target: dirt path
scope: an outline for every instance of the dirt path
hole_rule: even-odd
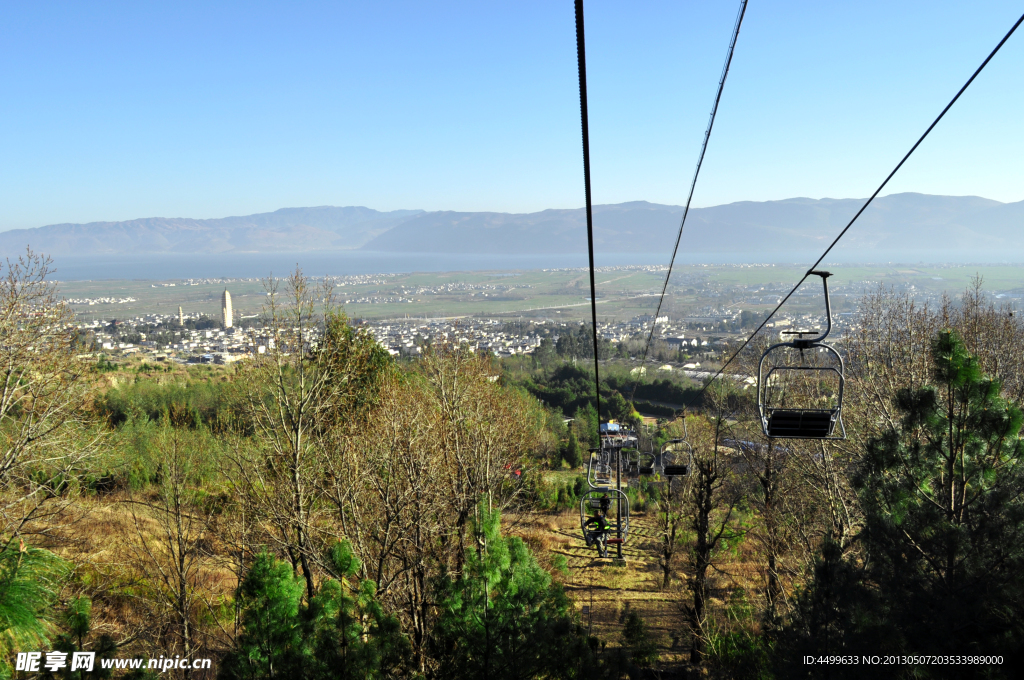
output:
[[[626,612],[633,610],[640,614],[657,642],[661,659],[659,666],[676,666],[688,655],[689,641],[680,607],[682,593],[678,583],[666,591],[661,589],[662,572],[656,561],[657,533],[652,521],[641,512],[631,516],[629,537],[623,547],[625,566],[615,566],[611,559],[598,558],[595,547],[587,548],[580,531],[578,513],[547,516],[537,527],[545,536],[539,541],[550,557],[561,555],[567,559],[570,573],[564,580],[566,591],[575,602],[584,626],[610,646],[619,646]],[[609,546],[609,553],[614,555],[614,546]]]

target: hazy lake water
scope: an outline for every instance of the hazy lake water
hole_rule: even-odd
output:
[[[180,254],[127,256],[54,257],[54,280],[83,280],[128,279],[162,280],[222,277],[241,278],[285,275],[299,265],[308,276],[384,273],[432,272],[563,268],[587,266],[588,260],[586,253],[510,255],[431,253],[392,253],[369,251],[341,251],[268,254],[218,254],[184,255]],[[755,262],[811,264],[819,253],[794,252],[783,257],[772,255],[760,259],[747,254],[709,253],[691,254],[681,251],[676,259],[679,264],[734,264]],[[596,266],[649,265],[667,265],[671,252],[656,253],[596,253]],[[934,251],[924,260],[921,253],[890,253],[884,261],[898,263],[964,262],[963,253]],[[877,253],[838,251],[826,263],[881,262]],[[1007,261],[1006,254],[990,254],[970,261],[995,263]]]
[[[193,278],[282,276],[293,270],[298,264],[308,276],[388,273],[535,269],[585,267],[588,263],[587,254],[497,255],[430,253],[390,253],[367,251],[344,251],[325,253],[239,254],[211,255],[161,255],[89,257],[54,257],[55,280],[139,279],[162,280]],[[595,256],[597,266],[667,264],[668,256],[664,254],[624,253],[610,254],[602,253]]]

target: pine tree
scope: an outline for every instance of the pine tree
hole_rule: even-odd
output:
[[[360,564],[346,541],[333,545],[330,554],[331,569],[336,579],[330,579],[324,583],[306,611],[305,620],[308,633],[304,636],[311,646],[313,664],[307,668],[305,677],[339,680],[358,680],[364,678],[391,677],[392,672],[400,670],[407,660],[410,648],[396,618],[386,615],[375,598],[377,586],[371,581],[365,580],[354,585],[350,584],[360,569]]]
[[[500,534],[500,513],[480,505],[477,530],[478,550],[467,550],[465,570],[459,578],[448,582],[442,588],[442,609],[435,636],[438,654],[442,661],[438,673],[441,678],[488,678],[492,680],[541,677],[575,677],[581,666],[590,663],[590,650],[571,616],[571,604],[561,589],[538,563],[521,539]]]
[[[630,663],[639,668],[648,668],[656,662],[659,656],[656,642],[643,618],[635,611],[630,609],[625,616],[622,634],[623,645],[628,652]]]
[[[310,680],[348,680],[399,677],[408,659],[409,645],[395,618],[385,614],[376,599],[375,585],[370,581],[352,582],[361,567],[347,541],[333,545],[326,559],[335,578],[324,581],[308,604],[302,604],[305,582],[294,575],[291,566],[265,553],[259,555],[247,573],[239,592],[242,615],[242,633],[221,665],[220,678],[267,680],[274,678],[300,678]]]
[[[220,678],[261,680],[275,678],[303,677],[302,663],[305,652],[299,624],[299,614],[304,584],[295,578],[290,565],[276,560],[268,553],[260,553],[246,574],[239,590],[242,632],[236,640],[234,649],[223,660],[219,672]]]
[[[567,441],[563,445],[561,457],[571,469],[578,469],[582,464],[582,453],[578,438],[574,432],[570,430]]]
[[[864,472],[857,481],[866,513],[865,537],[872,554],[871,574],[883,591],[890,619],[908,652],[990,654],[1024,642],[1024,610],[1021,606],[1024,526],[1024,442],[1018,437],[1024,417],[1020,409],[1000,398],[1000,383],[983,375],[976,360],[952,331],[941,332],[933,344],[933,386],[916,391],[905,390],[898,396],[898,406],[904,417],[901,430],[868,443]]]
[[[75,671],[70,671],[70,665],[54,674],[44,671],[40,677],[44,680],[56,677],[65,680],[103,680],[112,676],[113,671],[102,667],[101,660],[112,658],[117,654],[117,644],[109,634],[102,634],[92,645],[86,642],[92,631],[92,601],[87,597],[82,596],[69,602],[62,616],[62,631],[54,640],[53,649],[67,653],[70,660],[75,652],[91,651],[96,653],[93,670],[89,671],[80,669]],[[152,677],[153,673],[145,674],[136,673],[137,678]]]
[[[12,677],[14,653],[20,651],[36,651],[50,647],[49,635],[52,629],[53,606],[59,581],[67,574],[67,564],[52,552],[27,546],[22,539],[8,541],[0,550],[0,679]]]

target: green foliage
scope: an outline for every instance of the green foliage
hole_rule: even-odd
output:
[[[614,420],[627,426],[635,428],[642,422],[632,403],[626,400],[619,391],[613,391],[606,396],[602,394],[602,418],[608,420]]]
[[[725,610],[726,626],[709,628],[706,653],[713,664],[727,672],[729,677],[739,680],[771,680],[774,676],[772,669],[774,645],[771,639],[754,628],[759,614],[747,598],[744,590],[740,589],[733,592],[731,600]]]
[[[681,405],[689,403],[699,392],[700,386],[696,385],[682,373],[671,378],[660,378],[652,381],[642,380],[636,386],[635,395],[633,391],[635,377],[628,374],[609,371],[607,376],[603,374],[603,381],[609,389],[619,391],[633,396],[633,398]]]
[[[641,668],[649,668],[658,660],[659,656],[656,643],[642,617],[634,609],[630,609],[625,613],[622,635],[623,646],[628,651],[630,662],[635,666]]]
[[[560,356],[569,358],[594,359],[594,343],[592,327],[582,322],[575,330],[566,330],[561,333],[555,345],[556,352]],[[611,353],[611,345],[610,340],[598,337],[598,353],[600,359],[608,359]]]
[[[575,432],[569,431],[567,439],[562,445],[560,449],[560,459],[566,463],[570,469],[578,469],[583,463],[583,452]]]
[[[657,500],[660,496],[660,492],[656,486],[652,486],[646,479],[641,479],[639,485],[635,485],[631,484],[624,489],[624,491],[629,501],[631,512],[646,512],[649,508],[652,502]]]
[[[326,330],[318,348],[323,360],[324,370],[330,370],[338,384],[332,386],[337,393],[349,396],[339,407],[339,416],[350,417],[375,403],[381,379],[394,364],[390,355],[368,332],[355,329],[344,314],[333,313],[328,316]]]
[[[585,476],[578,476],[570,482],[549,482],[541,475],[529,475],[525,482],[527,492],[526,496],[532,504],[534,508],[540,511],[559,513],[577,508],[580,497],[588,487]]]
[[[93,671],[80,670],[72,672],[69,666],[54,674],[44,671],[41,675],[43,679],[56,677],[64,680],[83,680],[95,678],[101,680],[112,676],[112,670],[102,668],[101,659],[113,658],[117,650],[116,642],[109,634],[103,634],[91,645],[87,645],[86,641],[92,629],[92,601],[86,597],[80,597],[69,602],[61,618],[62,631],[54,641],[52,649],[68,653],[68,660],[72,658],[73,653],[81,651],[92,651],[96,653]]]
[[[96,371],[102,373],[117,371],[118,370],[118,366],[112,363],[105,355],[101,355],[98,359],[96,364],[92,367]]]
[[[0,678],[10,678],[13,671],[12,662],[16,651],[33,651],[48,648],[50,643],[49,636],[52,630],[53,606],[59,584],[67,572],[67,564],[52,552],[27,546],[20,540],[8,540],[0,551]]]
[[[550,367],[557,359],[557,355],[555,345],[550,338],[542,338],[540,343],[533,353],[533,359],[536,365],[546,368]]]
[[[130,420],[108,435],[104,452],[96,459],[93,471],[84,477],[85,489],[100,493],[129,488],[135,490],[140,490],[151,484],[159,483],[163,474],[163,452],[170,446],[169,439],[174,437],[195,454],[194,459],[200,463],[200,468],[195,471],[197,477],[205,482],[214,480],[220,463],[231,444],[231,439],[218,436],[205,427],[173,430],[167,420],[156,422],[143,418]]]
[[[193,380],[163,384],[150,379],[141,378],[134,383],[111,389],[96,400],[95,408],[98,415],[112,427],[119,427],[131,421],[146,420],[157,422],[168,422],[176,427],[196,429],[203,426],[218,432],[225,432],[237,423],[237,399],[231,382],[217,382],[210,380]]]
[[[529,392],[548,406],[559,410],[568,417],[573,417],[578,410],[587,406],[592,407],[595,392],[592,372],[588,372],[584,367],[565,363],[557,366],[549,373],[543,371],[533,379],[526,379],[523,384]]]
[[[628,395],[638,400],[634,404],[641,406],[643,411],[652,415],[671,417],[677,409],[652,402],[663,402],[680,405],[688,403],[698,394],[700,388],[682,374],[649,382],[641,381],[634,392],[635,378],[627,371],[610,366],[607,371],[602,368],[602,414],[604,418],[612,418],[627,423],[634,419],[635,408],[622,395]],[[588,366],[546,361],[532,376],[521,380],[521,384],[532,394],[548,406],[558,410],[567,417],[579,418],[580,409],[593,409],[595,391],[592,371]],[[587,441],[582,433],[578,433],[582,441]]]
[[[340,542],[333,546],[330,553],[330,565],[338,580],[330,579],[323,584],[306,612],[307,628],[311,630],[314,666],[306,671],[308,677],[318,677],[335,679],[386,677],[406,664],[410,648],[407,640],[401,633],[399,622],[395,617],[386,615],[376,599],[376,585],[371,581],[365,580],[358,583],[353,594],[349,582],[359,571],[360,565],[347,542]]]
[[[238,636],[234,648],[222,662],[219,674],[220,678],[249,678],[253,679],[299,677],[304,653],[299,616],[304,585],[293,576],[290,566],[283,562],[279,562],[267,553],[260,553],[250,567],[240,587],[238,596],[241,613],[242,634]]]
[[[755,312],[751,310],[742,310],[739,319],[739,328],[743,329],[748,328],[756,328],[761,322],[765,316],[763,312],[761,313]]]
[[[596,409],[592,403],[588,402],[586,404],[576,409],[573,415],[573,430],[576,434],[581,444],[588,448],[597,446],[598,442],[598,419]],[[589,456],[585,456],[584,464],[587,464]]]
[[[458,579],[445,581],[441,587],[442,610],[436,626],[434,643],[440,660],[439,678],[489,678],[574,677],[581,664],[589,659],[588,648],[572,616],[571,603],[560,588],[540,566],[521,539],[501,536],[499,511],[489,512],[481,503],[479,523],[475,527],[478,549],[467,551],[465,569]]]
[[[304,583],[294,575],[290,566],[265,553],[260,554],[249,569],[239,591],[242,633],[222,662],[219,674],[221,678],[263,680],[272,678],[345,679],[391,677],[407,663],[409,646],[395,618],[385,614],[375,598],[375,585],[368,581],[350,584],[360,567],[347,542],[333,545],[327,558],[336,579],[326,579],[310,603],[303,605]]]
[[[84,639],[89,633],[91,626],[91,614],[92,604],[91,600],[85,597],[81,597],[70,602],[65,613],[65,626],[67,633],[80,647]]]
[[[633,402],[636,409],[640,413],[654,417],[669,418],[673,417],[680,410],[670,406],[666,406],[652,403],[648,401],[638,400]]]

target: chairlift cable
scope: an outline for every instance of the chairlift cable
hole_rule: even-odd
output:
[[[598,331],[596,313],[596,292],[593,235],[593,221],[590,172],[589,133],[586,75],[583,0],[575,0],[575,11],[577,42],[578,71],[581,117],[585,194],[591,300],[596,402],[597,412],[597,440],[600,444],[600,396]]]
[[[734,27],[725,62],[718,86],[713,106],[703,140],[677,236],[655,314],[652,321],[649,335],[645,345],[642,360],[631,392],[630,401],[634,400],[637,387],[644,374],[644,368],[665,296],[672,272],[675,260],[701,168],[731,63],[748,0],[741,0],[740,6]]]
[[[1024,21],[1024,14],[1020,17],[946,106],[858,211],[809,269],[757,328],[707,382],[699,392],[686,403],[687,408],[703,395],[710,386],[736,358],[813,272],[857,220],[940,121]]]

